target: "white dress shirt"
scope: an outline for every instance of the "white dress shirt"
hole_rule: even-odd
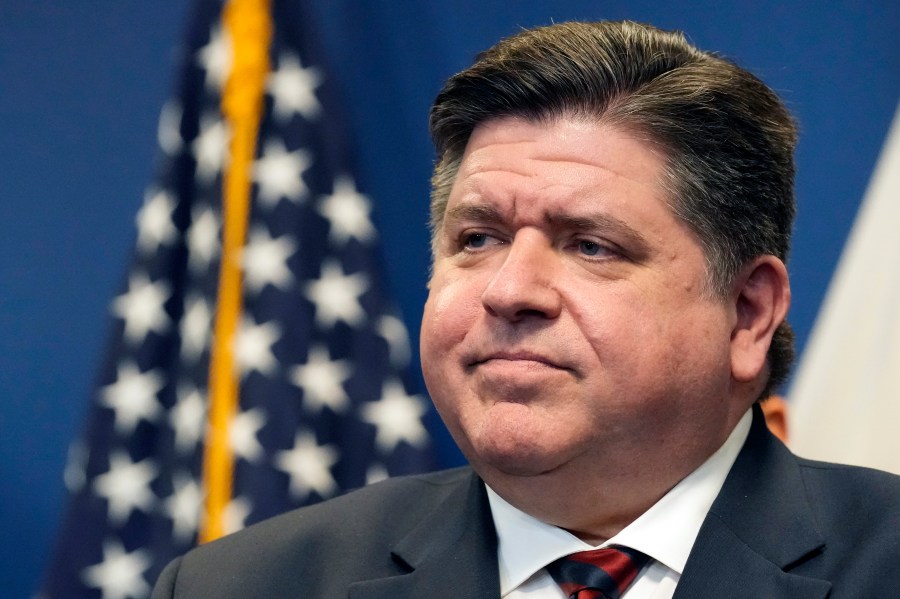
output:
[[[537,520],[509,504],[488,487],[487,491],[498,538],[498,555],[501,595],[504,599],[566,599],[561,589],[544,569],[547,564],[569,554],[615,544],[627,546],[647,554],[654,559],[641,572],[623,596],[629,599],[671,599],[701,525],[747,437],[752,420],[752,412],[748,409],[724,444],[703,464],[681,481],[648,510],[613,537],[597,547],[591,546],[564,530]]]

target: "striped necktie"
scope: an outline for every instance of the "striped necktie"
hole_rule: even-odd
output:
[[[570,599],[618,599],[635,579],[640,570],[650,559],[647,555],[624,546],[611,546],[604,548],[576,553],[557,560],[547,566],[547,570]]]

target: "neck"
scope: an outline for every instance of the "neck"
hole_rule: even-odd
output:
[[[705,446],[694,447],[688,452],[685,447],[669,447],[665,455],[680,456],[676,459],[649,459],[646,455],[630,463],[616,464],[611,462],[609,454],[602,456],[587,456],[545,473],[529,476],[510,475],[483,465],[473,464],[487,484],[506,501],[518,509],[546,523],[565,529],[591,545],[598,545],[614,536],[649,509],[681,481],[697,469],[724,445],[734,426],[730,426],[722,436]]]
[[[518,480],[514,477],[482,476],[495,492],[515,507],[542,521],[566,530],[591,545],[597,545],[611,538],[646,511],[672,488],[679,480],[670,481],[667,486],[651,485],[633,480],[612,480],[610,476],[589,486],[581,476],[556,471]]]

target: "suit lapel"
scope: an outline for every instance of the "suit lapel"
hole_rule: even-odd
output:
[[[795,565],[813,559],[824,549],[824,539],[817,529],[796,460],[793,455],[768,432],[761,410],[755,405],[753,424],[747,440],[702,526],[676,591],[675,598],[710,597],[765,597],[769,599],[809,599],[826,597],[831,586],[830,582],[790,573]]]
[[[495,531],[485,490],[479,478],[474,473],[453,490],[449,496],[394,546],[391,557],[406,573],[390,577],[353,584],[349,590],[349,599],[394,599],[398,597],[427,597],[431,599],[496,599],[500,595]]]
[[[828,581],[797,575],[784,570],[748,545],[720,520],[716,519],[706,522],[676,589],[675,599],[692,599],[700,597],[727,597],[731,599],[751,598],[782,599],[821,599],[828,595],[831,585]]]

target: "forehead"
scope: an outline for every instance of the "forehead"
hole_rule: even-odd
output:
[[[487,202],[513,205],[517,210],[594,209],[623,210],[651,202],[669,212],[662,181],[665,173],[665,156],[658,146],[627,130],[587,119],[563,118],[537,122],[514,117],[505,117],[488,121],[475,128],[466,147],[450,196],[450,204]]]

